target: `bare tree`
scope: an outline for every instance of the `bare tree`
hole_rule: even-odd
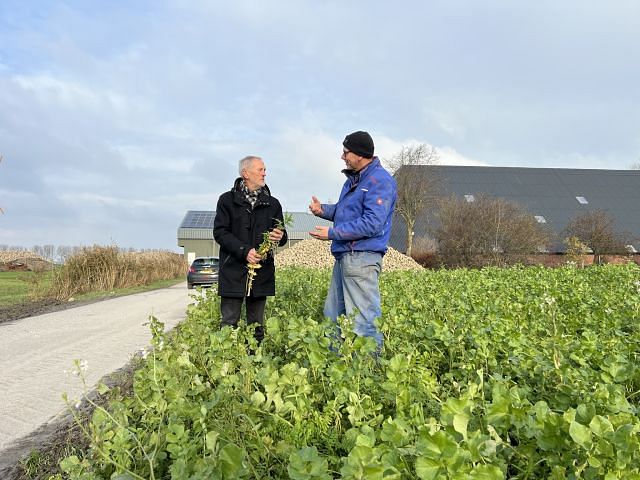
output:
[[[575,237],[591,249],[594,255],[595,260],[598,264],[602,263],[604,254],[624,254],[628,253],[626,245],[631,244],[631,235],[627,232],[621,232],[616,230],[615,225],[615,218],[603,210],[594,210],[576,216],[570,220],[564,232],[567,237]]]
[[[48,260],[53,261],[55,256],[55,246],[51,244],[47,244],[42,246],[42,252],[43,250],[42,256]]]
[[[636,170],[640,170],[640,161],[638,161],[630,165],[629,169]]]
[[[66,245],[61,245],[57,247],[56,252],[58,260],[62,263],[65,263],[68,258],[72,255],[73,247]]]
[[[396,211],[404,221],[406,226],[407,242],[406,254],[411,257],[413,242],[413,237],[416,220],[429,206],[433,206],[442,188],[442,180],[420,166],[438,164],[440,155],[432,145],[420,144],[416,146],[403,146],[401,151],[385,162],[396,179],[398,195],[396,205]]]
[[[535,217],[518,204],[501,198],[493,198],[483,195],[477,195],[472,203],[454,196],[440,200],[438,211],[439,227],[435,232],[435,237],[438,242],[439,253],[444,264],[448,266],[467,266],[504,265],[526,261],[528,256],[539,252],[548,246],[550,235],[549,231],[536,221]]]
[[[31,249],[32,252],[44,258],[45,257],[44,252],[44,247],[40,245],[33,245]]]

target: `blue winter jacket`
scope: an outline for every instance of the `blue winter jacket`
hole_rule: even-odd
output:
[[[329,229],[328,235],[332,243],[331,250],[333,255],[338,258],[346,252],[359,251],[370,251],[382,253],[386,252],[391,230],[392,218],[397,196],[397,189],[395,180],[383,167],[378,158],[374,157],[373,161],[364,169],[357,173],[350,170],[342,170],[348,177],[343,187],[337,204],[322,204],[322,218],[333,221],[333,227]]]

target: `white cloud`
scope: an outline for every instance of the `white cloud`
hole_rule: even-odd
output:
[[[142,146],[131,145],[119,146],[113,148],[122,156],[125,166],[131,170],[149,170],[157,172],[173,172],[188,173],[192,171],[193,167],[199,159],[186,157],[175,157],[164,155],[159,155]]]
[[[312,195],[324,200],[331,198],[336,199],[345,177],[339,172],[344,168],[344,163],[340,157],[342,149],[340,140],[319,129],[296,127],[291,126],[280,130],[275,134],[270,152],[264,156],[265,163],[267,167],[267,182],[273,193],[283,204],[283,208],[292,211],[306,211]]]
[[[74,168],[64,167],[58,169],[50,169],[40,175],[42,183],[53,191],[74,191],[91,190],[95,191],[104,189],[109,183],[109,178],[97,172],[92,172]]]
[[[216,191],[212,190],[205,193],[189,193],[161,194],[154,198],[156,204],[160,211],[167,212],[177,215],[182,215],[188,210],[214,210],[219,196],[223,191]],[[232,187],[230,185],[223,190],[228,190]]]
[[[39,74],[30,76],[20,75],[13,76],[14,80],[20,87],[36,96],[41,103],[48,104],[57,104],[67,109],[80,108],[87,108],[93,110],[109,108],[115,111],[125,111],[127,104],[125,98],[118,94],[89,87],[77,82],[65,81],[48,74]]]
[[[22,202],[32,200],[37,198],[36,193],[18,190],[0,189],[0,196],[5,202],[10,200],[17,202]]]
[[[78,208],[81,204],[83,210],[88,211],[96,207],[123,207],[127,208],[148,207],[156,206],[154,202],[149,200],[142,200],[96,194],[88,192],[76,192],[74,193],[64,193],[59,195],[59,198],[70,206]]]
[[[401,151],[403,147],[417,145],[421,143],[425,143],[414,139],[396,140],[382,135],[378,135],[374,132],[370,132],[374,140],[375,150],[375,155],[382,159],[382,161],[388,160]]]
[[[446,110],[427,109],[425,114],[428,119],[434,122],[436,126],[449,136],[455,138],[464,138],[467,128],[462,119],[463,118],[453,105],[448,105],[448,109]]]
[[[565,168],[605,169],[626,169],[626,164],[619,167],[612,167],[619,159],[614,156],[604,155],[586,154],[578,152],[571,152],[564,154],[556,154],[551,152],[545,155],[541,159],[539,164],[534,166],[542,167]],[[574,166],[579,165],[579,167]]]
[[[376,153],[382,160],[389,160],[396,154],[400,152],[403,147],[414,147],[421,144],[425,144],[434,147],[439,157],[438,164],[447,165],[487,165],[486,163],[465,156],[458,152],[453,148],[448,146],[440,147],[431,145],[427,142],[414,139],[407,139],[400,141],[391,139],[384,136],[374,137],[376,145]]]
[[[465,156],[458,152],[454,149],[450,147],[437,147],[436,149],[440,157],[440,164],[445,165],[456,165],[479,166],[487,166],[488,164],[482,161],[476,160]]]
[[[202,0],[188,3],[177,0],[140,6],[106,3],[99,9],[82,7],[76,2],[38,4],[9,0],[9,8],[1,9],[0,50],[0,151],[7,161],[0,165],[0,181],[11,186],[11,196],[1,194],[0,201],[29,245],[36,232],[28,223],[46,225],[52,242],[117,237],[133,246],[158,246],[159,239],[173,247],[176,224],[187,209],[213,209],[218,196],[233,185],[238,159],[251,152],[265,157],[270,188],[289,210],[306,210],[311,195],[336,200],[344,179],[340,154],[343,135],[360,128],[371,131],[378,156],[389,159],[405,145],[424,143],[436,146],[443,164],[623,168],[638,160],[640,114],[635,107],[640,99],[634,80],[640,76],[639,62],[630,62],[627,52],[640,38],[635,20],[640,16],[640,4],[629,1],[588,9],[576,0],[523,6],[490,0],[479,10],[468,0],[429,3],[409,2],[401,9],[376,1],[363,5],[334,1],[288,0],[272,4],[249,2],[216,5]],[[548,27],[544,38],[538,34],[543,23]],[[99,234],[101,224],[110,232]]]

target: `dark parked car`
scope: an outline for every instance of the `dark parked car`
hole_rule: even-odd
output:
[[[196,257],[190,267],[187,276],[187,284],[189,289],[193,289],[195,285],[210,286],[214,283],[217,283],[218,279],[219,259],[216,257]]]

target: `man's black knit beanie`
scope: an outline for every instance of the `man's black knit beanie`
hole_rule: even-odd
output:
[[[366,131],[356,131],[346,136],[343,142],[343,146],[348,150],[359,156],[366,158],[372,158],[374,154],[374,144],[371,136]]]

